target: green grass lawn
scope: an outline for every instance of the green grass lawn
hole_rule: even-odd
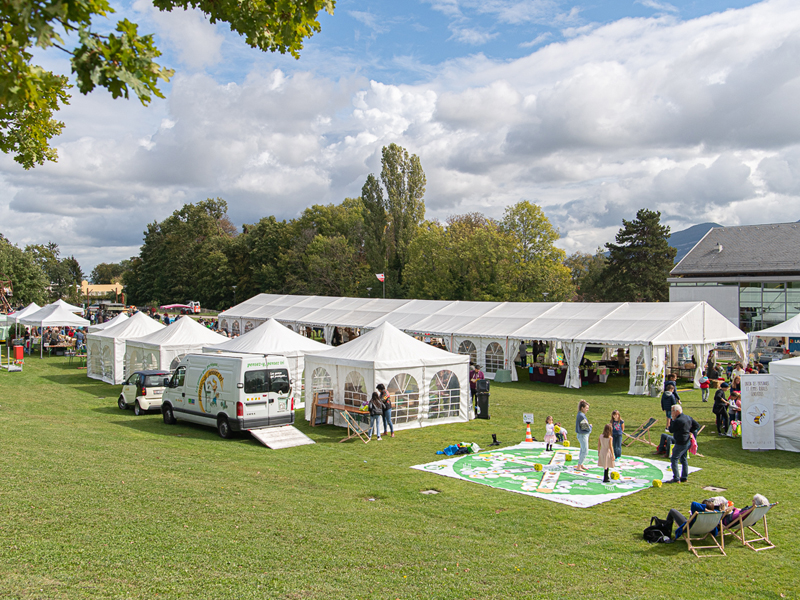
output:
[[[545,415],[551,414],[572,430],[578,398],[591,402],[592,448],[597,442],[597,427],[619,408],[629,428],[660,412],[657,399],[627,396],[627,379],[571,390],[545,384],[500,384],[492,386],[491,420],[405,431],[379,443],[339,442],[344,430],[332,427],[309,428],[298,411],[298,426],[318,443],[279,451],[269,451],[248,436],[222,441],[212,429],[182,423],[166,427],[158,414],[138,418],[115,407],[120,387],[96,382],[62,358],[28,358],[23,373],[0,373],[0,598],[265,598],[308,599],[367,598],[481,599],[498,598],[797,598],[800,574],[796,493],[800,479],[800,454],[742,451],[740,441],[713,436],[713,414],[695,391],[680,393],[687,413],[708,426],[698,442],[706,457],[691,460],[703,470],[691,476],[689,484],[650,489],[586,510],[408,469],[413,465],[437,460],[435,451],[455,441],[473,441],[486,447],[494,432],[505,446],[524,440],[523,412],[535,412],[534,436],[543,439]],[[741,506],[757,491],[781,503],[768,517],[776,549],[756,553],[730,541],[727,558],[696,559],[683,543],[648,545],[640,536],[652,515],[664,517],[671,506],[688,513],[690,502],[714,495],[701,489],[708,484],[728,488],[724,495]],[[636,443],[626,454],[649,456],[652,448]],[[436,496],[419,494],[428,488],[440,491]]]

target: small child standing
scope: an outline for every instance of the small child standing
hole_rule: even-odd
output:
[[[567,441],[566,431],[564,427],[559,422],[555,424],[555,428],[556,442],[563,445],[563,442]]]
[[[704,376],[700,378],[699,383],[701,391],[702,397],[702,402],[707,402],[709,395],[710,382],[709,378]]]
[[[546,416],[546,432],[544,437],[544,441],[546,445],[546,451],[552,450],[552,446],[556,441],[555,427],[552,416]]]
[[[604,469],[604,477],[603,482],[607,484],[610,480],[608,470],[615,467],[614,455],[611,447],[612,439],[612,427],[611,422],[605,425],[602,435],[599,437],[598,448],[598,466]]]
[[[621,456],[621,448],[624,429],[624,422],[621,418],[620,412],[618,410],[614,410],[611,415],[612,436],[614,456],[616,460],[619,460]]]

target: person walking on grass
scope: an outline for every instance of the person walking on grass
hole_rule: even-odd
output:
[[[392,420],[392,410],[393,408],[391,396],[385,388],[384,384],[381,383],[376,386],[383,405],[383,425],[384,435],[391,429],[391,438],[395,437]]]
[[[381,440],[380,425],[383,415],[383,403],[380,398],[378,392],[373,392],[371,399],[368,406],[370,417],[370,425],[368,435],[368,441],[372,439],[373,428],[379,442]]]
[[[575,430],[580,446],[578,465],[575,470],[582,472],[587,470],[583,465],[586,458],[588,451],[589,438],[592,428],[587,419],[586,414],[589,408],[589,403],[582,399],[579,403]]]
[[[690,416],[683,414],[683,410],[681,405],[677,404],[672,406],[672,417],[669,430],[674,439],[674,444],[671,457],[670,457],[673,479],[664,483],[687,483],[689,471],[688,462],[688,453],[691,443],[692,435],[696,436],[700,428],[699,424]],[[679,462],[681,467],[680,478],[678,475],[678,468]]]

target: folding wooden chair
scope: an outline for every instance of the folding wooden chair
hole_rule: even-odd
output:
[[[724,537],[721,533],[721,520],[724,514],[722,511],[707,511],[703,512],[696,512],[691,515],[684,526],[682,534],[682,538],[686,541],[688,548],[691,551],[699,558],[715,556],[727,556],[724,550]],[[707,539],[710,535],[713,545],[707,545],[703,546],[695,545],[695,542],[701,542]],[[713,532],[716,527],[720,527],[720,533],[719,537],[722,543],[720,544]],[[715,552],[700,554],[697,550],[719,550],[720,554]]]
[[[656,424],[657,419],[651,418],[631,434],[624,432],[622,433],[627,437],[621,444],[628,447],[633,441],[639,441],[650,445],[657,448],[657,444],[651,443],[649,436],[649,431],[652,426]]]
[[[747,547],[756,552],[763,550],[774,548],[776,546],[769,540],[768,528],[766,516],[770,509],[779,503],[776,502],[765,506],[756,506],[740,514],[735,520],[730,523],[723,529],[723,533],[730,533]],[[754,527],[760,520],[763,520],[764,532],[762,536]],[[754,547],[753,543],[762,542],[768,545],[758,547]],[[757,537],[747,538],[747,529]]]

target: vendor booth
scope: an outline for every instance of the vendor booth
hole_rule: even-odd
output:
[[[24,325],[42,327],[42,329],[49,327],[70,327],[77,328],[89,326],[89,321],[71,312],[57,302],[44,307],[21,318],[19,322]],[[43,350],[47,341],[40,338],[40,357],[43,356]],[[63,347],[74,345],[74,341],[71,341]]]
[[[150,369],[174,370],[184,355],[191,353],[202,353],[204,347],[224,343],[228,338],[216,333],[201,325],[189,316],[182,316],[170,325],[148,335],[126,341],[125,362],[128,372]]]
[[[384,323],[368,333],[348,343],[320,354],[305,355],[305,386],[308,406],[323,396],[327,403],[357,410],[369,400],[378,383],[383,383],[394,401],[393,422],[396,430],[437,424],[467,421],[470,417],[469,357],[448,352],[419,341],[399,330],[389,323]],[[320,402],[315,415],[317,423],[331,422],[339,426],[346,426],[345,422],[335,410],[327,411]],[[306,408],[306,419],[311,420],[313,411]]]
[[[157,322],[140,311],[124,322],[97,332],[87,334],[87,374],[90,378],[97,379],[113,384],[121,384],[127,377],[124,363],[126,344],[126,339],[139,338],[164,328],[163,324]]]
[[[275,354],[285,356],[289,365],[290,374],[293,384],[293,397],[296,407],[302,407],[304,383],[304,355],[311,353],[317,354],[327,351],[330,347],[296,333],[273,319],[269,319],[263,324],[236,338],[228,340],[220,344],[203,347],[203,352],[216,352],[220,351],[249,354]]]
[[[748,333],[748,351],[749,355],[753,355],[757,350],[758,338],[768,341],[772,338],[788,338],[787,350],[796,350],[800,344],[800,314],[784,322],[769,328]]]

